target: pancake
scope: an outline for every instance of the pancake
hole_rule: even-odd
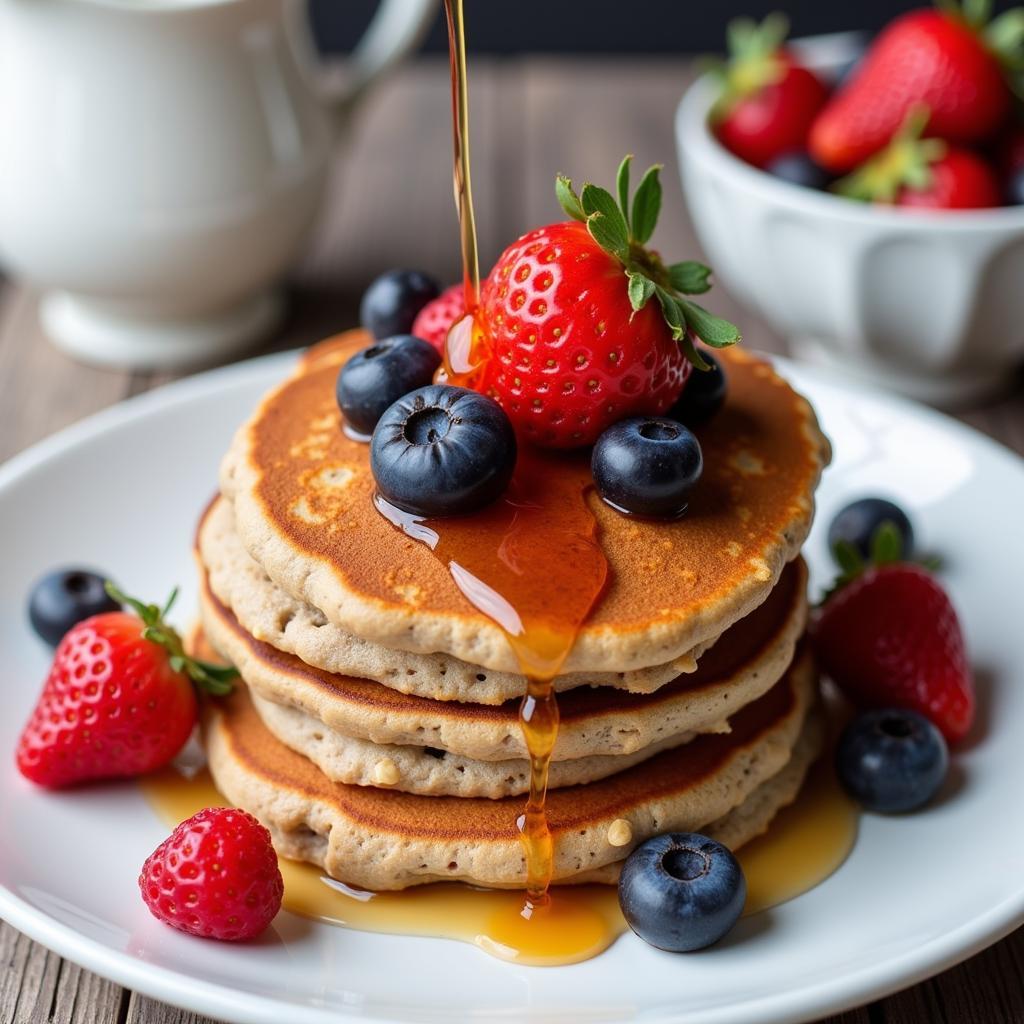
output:
[[[326,620],[322,613],[305,602],[296,599],[274,583],[246,551],[237,534],[230,502],[218,498],[206,511],[197,530],[197,556],[208,577],[211,592],[231,610],[247,633],[324,671],[373,680],[401,691],[437,700],[455,700],[486,704],[499,704],[524,694],[527,684],[524,675],[485,669],[442,653],[420,654],[392,649],[357,636]],[[649,693],[683,673],[695,671],[697,658],[714,639],[667,664],[617,673],[602,672],[574,673],[557,677],[554,688],[560,692],[580,686],[611,686],[635,693]]]
[[[347,736],[325,727],[323,723],[297,708],[274,704],[250,690],[250,697],[264,725],[279,740],[314,763],[333,782],[394,789],[429,796],[482,797],[494,799],[525,794],[529,788],[529,762],[524,759],[501,761],[479,761],[431,747],[389,745]],[[673,736],[631,754],[583,757],[550,764],[548,790],[598,781],[695,737],[693,733]]]
[[[698,431],[706,468],[685,516],[677,521],[648,521],[621,515],[587,492],[609,568],[609,580],[561,668],[563,672],[623,672],[671,662],[719,634],[762,603],[807,536],[813,515],[813,494],[830,450],[811,409],[765,362],[737,349],[721,352],[730,384],[724,409]],[[238,433],[221,467],[221,492],[233,502],[238,533],[247,551],[278,586],[348,632],[392,648],[423,654],[439,652],[491,670],[518,673],[517,661],[502,629],[469,602],[432,551],[397,530],[374,509],[368,447],[345,437],[333,392],[339,366],[370,338],[355,330],[315,347],[289,379],[268,395]],[[538,452],[530,476],[542,507],[547,481],[590,480],[586,455]],[[544,602],[557,608],[576,592],[574,573],[550,571],[565,560],[564,552],[551,551],[551,564],[534,567],[544,578]],[[482,514],[443,521],[444,536],[459,551],[480,543]]]
[[[273,737],[263,725],[243,685],[231,697],[209,702],[204,732],[210,769],[217,787],[227,799],[257,816],[272,831],[281,853],[318,863],[332,877],[371,890],[397,889],[437,880],[460,880],[493,887],[523,887],[526,867],[516,819],[522,808],[521,798],[494,800],[419,796],[388,790],[331,783],[317,767]],[[635,844],[665,830],[698,831],[712,824],[737,845],[761,831],[774,810],[792,797],[793,781],[782,787],[784,795],[756,792],[784,769],[795,753],[808,764],[822,740],[818,716],[807,717],[817,698],[817,672],[805,649],[779,684],[734,716],[730,734],[707,735],[597,783],[554,790],[547,801],[548,820],[555,841],[554,882],[614,877],[618,863]],[[622,819],[630,823],[632,843],[617,847],[608,840],[611,826]],[[754,811],[744,815],[743,804],[753,797]],[[722,820],[735,810],[734,825]]]
[[[634,695],[608,688],[570,690],[558,698],[561,722],[553,757],[556,762],[586,757],[630,755],[669,738],[723,729],[725,720],[774,685],[788,668],[806,619],[806,569],[801,559],[789,566],[767,601],[735,625],[703,656],[695,673],[681,676],[650,695]],[[267,701],[296,707],[342,735],[382,744],[439,748],[474,760],[505,761],[528,756],[519,719],[519,700],[497,705],[434,701],[403,693],[370,681],[323,672],[252,637],[204,585],[200,597],[202,625],[210,643],[227,660],[236,666],[249,686]]]

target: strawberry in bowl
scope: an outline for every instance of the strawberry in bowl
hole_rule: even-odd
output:
[[[734,154],[752,165],[771,170],[776,163],[781,167],[804,153],[812,123],[828,99],[828,90],[820,78],[783,45],[788,27],[785,17],[775,12],[758,25],[749,19],[735,19],[728,27],[729,60],[711,71],[720,87],[720,94],[710,114],[712,124],[719,139]]]

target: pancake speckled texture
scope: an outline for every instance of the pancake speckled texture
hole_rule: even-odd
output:
[[[432,747],[379,744],[337,733],[299,709],[273,703],[250,691],[250,697],[264,725],[276,738],[314,763],[330,781],[353,785],[376,786],[429,796],[480,797],[494,799],[525,794],[529,788],[529,764],[528,760],[478,761]],[[549,773],[549,789],[590,783],[626,769],[658,753],[691,740],[693,733],[670,737],[630,755],[582,757],[574,760],[552,762]]]
[[[801,559],[790,565],[766,602],[731,628],[701,659],[696,672],[678,678],[650,695],[634,695],[608,688],[573,690],[559,697],[561,722],[554,760],[630,755],[684,734],[722,730],[724,720],[768,690],[787,670],[806,619],[806,569]],[[502,762],[527,756],[519,719],[519,701],[496,706],[432,700],[402,693],[370,681],[323,672],[250,636],[227,609],[203,586],[200,601],[203,627],[209,643],[227,660],[237,666],[249,686],[267,701],[296,707],[341,735],[381,744],[438,748],[470,759]]]
[[[830,449],[809,406],[764,362],[739,350],[721,353],[730,384],[726,406],[699,432],[706,468],[684,519],[669,523],[625,518],[591,494],[589,498],[610,570],[609,584],[578,635],[563,672],[622,672],[670,662],[715,637],[762,602],[805,540],[813,515],[813,494]],[[423,654],[441,652],[488,669],[513,673],[519,668],[503,631],[467,601],[432,551],[396,530],[375,511],[367,447],[344,436],[333,392],[338,367],[369,339],[359,331],[346,333],[311,350],[294,376],[265,398],[250,421],[240,429],[221,469],[222,493],[233,502],[238,533],[247,551],[277,585],[346,631],[387,646]],[[451,522],[450,531],[472,530],[472,522]]]
[[[372,890],[401,888],[430,881],[455,879],[493,887],[521,887],[526,879],[523,851],[515,820],[523,805],[519,797],[496,800],[418,796],[391,790],[331,783],[318,768],[273,737],[263,724],[242,686],[231,697],[210,703],[204,731],[211,773],[219,789],[229,800],[256,815],[272,831],[282,853],[319,863],[332,877]],[[816,717],[807,717],[816,700],[817,678],[809,653],[802,651],[778,685],[731,718],[731,733],[703,736],[599,782],[552,791],[548,799],[548,816],[555,842],[554,882],[611,877],[628,849],[611,845],[608,830],[618,818],[630,822],[634,845],[663,830],[699,830],[715,822],[724,836],[731,828],[720,820],[736,810],[738,823],[730,830],[734,845],[764,829],[770,811],[792,798],[793,784],[782,787],[787,795],[777,799],[756,793],[796,757],[810,761],[822,737]],[[743,816],[743,804],[753,797],[752,813]]]
[[[521,696],[526,690],[526,679],[521,674],[495,671],[467,663],[442,653],[420,654],[392,649],[356,636],[329,621],[317,609],[293,597],[276,585],[249,555],[236,533],[232,505],[221,497],[205,513],[197,533],[197,555],[213,594],[234,614],[243,628],[255,637],[324,671],[374,680],[398,690],[437,700],[454,700],[495,705]],[[584,685],[609,686],[635,693],[650,693],[681,674],[696,670],[696,659],[713,643],[713,639],[669,663],[620,673],[595,672],[560,675],[554,683],[558,693]]]

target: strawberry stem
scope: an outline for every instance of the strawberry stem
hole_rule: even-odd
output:
[[[124,593],[112,581],[107,580],[104,586],[108,595],[121,604],[129,607],[138,615],[144,627],[141,634],[143,638],[162,647],[167,651],[169,664],[174,671],[184,674],[202,691],[214,696],[223,696],[233,691],[232,681],[239,674],[235,668],[193,658],[185,652],[183,640],[178,632],[164,621],[179,595],[178,587],[174,588],[162,609],[158,605],[146,604]]]
[[[710,289],[710,268],[694,261],[684,261],[666,267],[658,253],[646,245],[655,229],[662,202],[662,189],[659,178],[662,165],[652,165],[644,174],[630,202],[630,169],[632,156],[627,155],[619,166],[616,177],[617,199],[607,190],[587,182],[577,194],[570,179],[562,174],[556,177],[556,197],[568,217],[585,224],[594,242],[623,265],[627,291],[634,314],[642,309],[656,296],[673,338],[682,345],[690,362],[698,369],[706,370],[711,367],[700,355],[694,343],[695,336],[712,348],[723,348],[739,342],[741,334],[735,325],[712,314],[685,296],[705,293]]]
[[[904,188],[917,192],[926,190],[931,186],[933,178],[931,165],[944,156],[947,150],[946,143],[939,139],[922,137],[930,116],[929,108],[919,103],[907,115],[902,125],[887,146],[833,186],[834,191],[849,198],[872,202],[893,203]]]

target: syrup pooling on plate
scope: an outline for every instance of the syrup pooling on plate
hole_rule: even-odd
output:
[[[519,823],[525,845],[529,907],[544,901],[553,870],[553,845],[544,810],[549,762],[558,732],[558,707],[552,687],[578,632],[605,585],[608,563],[597,540],[597,524],[585,500],[590,481],[588,465],[579,457],[535,451],[521,451],[515,473],[505,497],[470,518],[430,521],[401,511],[377,496],[376,509],[411,537],[428,545],[448,568],[456,584],[470,602],[499,625],[506,634],[528,683],[519,716],[530,757],[530,795]]]
[[[447,938],[473,944],[490,955],[521,964],[546,966],[576,963],[597,956],[628,929],[618,907],[617,889],[610,885],[562,886],[556,899],[533,909],[532,919],[522,914],[522,894],[511,890],[485,890],[458,883],[437,883],[394,892],[370,893],[336,882],[313,865],[279,858],[285,887],[284,909],[328,923],[366,931]],[[769,909],[810,890],[831,875],[843,863],[856,838],[858,816],[854,807],[841,791],[827,755],[814,764],[798,801],[777,814],[767,833],[736,852],[747,879],[748,893],[745,916]],[[141,779],[142,792],[163,823],[170,828],[206,807],[228,805],[205,770],[186,774],[172,767]]]

